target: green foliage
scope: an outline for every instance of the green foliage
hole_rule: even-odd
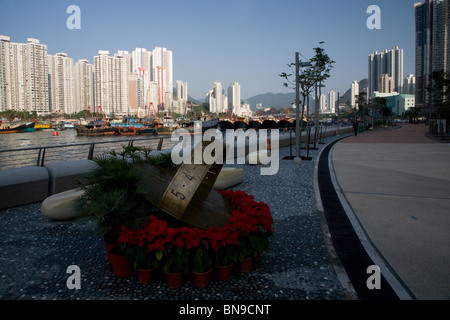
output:
[[[327,80],[330,76],[331,71],[335,62],[326,54],[324,49],[321,46],[314,48],[315,55],[309,61],[312,65],[311,69],[312,77],[317,83],[321,84]],[[322,44],[323,42],[319,43]]]
[[[156,157],[149,157],[150,150],[142,147],[122,146],[123,150],[119,153],[112,151],[107,155],[95,157],[94,160],[98,165],[96,169],[86,176],[86,182],[78,182],[80,186],[84,191],[83,195],[76,200],[75,207],[78,218],[93,218],[97,223],[97,232],[109,242],[114,243],[117,239],[122,225],[132,228],[136,228],[140,227],[148,216],[150,205],[143,196],[141,190],[136,188],[136,183],[140,178],[140,174],[136,168],[135,164],[144,162],[174,167],[169,154]]]
[[[163,253],[159,251],[155,251],[149,252],[143,247],[138,246],[134,244],[133,246],[127,247],[123,246],[126,254],[130,261],[132,261],[134,270],[141,269],[147,269],[158,268],[163,255]]]
[[[4,118],[10,121],[12,121],[15,119],[19,119],[23,121],[29,121],[34,120],[38,118],[36,111],[30,112],[26,111],[6,110],[1,112],[0,113],[0,117]]]
[[[269,245],[269,237],[273,236],[269,231],[259,230],[258,232],[249,234],[248,236],[239,238],[239,241],[237,253],[237,260],[241,262],[246,258],[250,257],[254,257],[261,254],[268,249]]]
[[[259,232],[255,234],[251,234],[249,237],[250,244],[253,250],[255,256],[262,254],[264,251],[268,249],[269,245],[269,241],[268,236],[267,236],[260,232]]]
[[[241,262],[246,258],[253,256],[254,256],[254,252],[250,241],[250,239],[247,235],[247,237],[240,237],[239,240],[237,256],[238,259],[237,260]]]
[[[220,246],[218,250],[215,254],[215,263],[218,265],[225,266],[238,261],[238,253],[237,246],[231,245],[227,245],[225,246]]]
[[[192,262],[192,270],[196,272],[201,273],[206,272],[211,269],[212,265],[212,259],[210,253],[207,249],[200,247],[194,249],[191,260]]]
[[[329,77],[335,61],[332,61],[321,46],[314,48],[315,55],[309,60],[310,67],[305,68],[301,68],[300,72],[298,75],[299,90],[301,93],[303,99],[301,112],[301,119],[303,119],[304,111],[304,105],[309,106],[309,97],[315,85],[319,84],[319,96],[320,94],[321,86]],[[289,74],[282,72],[279,76],[288,82],[283,83],[283,86],[290,87],[295,90],[297,89],[297,85],[296,80],[297,80],[295,68],[296,63],[287,64],[293,72]],[[321,45],[324,42],[320,42]]]
[[[188,273],[190,268],[189,263],[189,251],[185,247],[181,247],[171,244],[169,244],[164,252],[165,263],[162,270],[166,273],[176,273],[181,272]]]

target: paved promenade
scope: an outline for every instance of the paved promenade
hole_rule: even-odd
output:
[[[342,140],[334,146],[331,155],[335,187],[358,234],[367,251],[391,285],[401,298],[407,299],[409,294],[411,298],[420,300],[431,299],[445,300],[450,299],[450,232],[450,143],[428,136],[428,127],[423,124],[402,124],[395,128],[384,128],[366,132]]]
[[[225,282],[218,281],[213,275],[210,285],[205,289],[194,288],[190,274],[186,274],[182,289],[169,289],[163,275],[158,273],[153,284],[146,286],[139,283],[134,275],[128,278],[116,278],[106,260],[103,241],[96,235],[94,222],[87,220],[51,221],[40,213],[40,203],[0,210],[0,300],[153,300],[155,307],[177,313],[176,304],[168,306],[160,301],[177,301],[181,304],[198,300],[238,301],[253,300],[283,300],[287,301],[310,300],[346,300],[351,292],[341,286],[323,238],[321,221],[316,210],[314,183],[314,167],[320,151],[324,145],[320,144],[318,150],[310,150],[311,161],[304,161],[299,165],[290,160],[280,160],[280,170],[275,176],[264,176],[260,175],[261,166],[256,165],[236,164],[232,166],[244,168],[244,181],[234,189],[244,190],[258,201],[263,201],[270,206],[274,222],[274,235],[270,240],[270,245],[260,261],[255,263],[250,273],[240,273],[235,266],[232,278]],[[81,290],[69,290],[66,284],[68,278],[67,267],[71,265],[78,265],[81,271]],[[292,155],[289,147],[280,149],[280,159]],[[338,138],[334,136],[327,139],[326,143]],[[272,311],[271,315],[279,314]]]

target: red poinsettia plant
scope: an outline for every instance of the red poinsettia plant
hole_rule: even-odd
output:
[[[127,250],[130,260],[140,265],[145,255],[154,267],[162,262],[164,272],[177,272],[193,270],[199,272],[209,271],[213,262],[220,265],[225,265],[230,262],[241,261],[246,257],[259,255],[268,248],[268,239],[273,233],[273,222],[269,206],[262,202],[254,202],[254,197],[249,195],[244,191],[235,191],[231,190],[223,191],[218,190],[230,203],[233,209],[228,223],[219,228],[210,227],[206,230],[195,227],[170,227],[166,221],[151,215],[142,229],[130,229],[122,226],[118,242]]]

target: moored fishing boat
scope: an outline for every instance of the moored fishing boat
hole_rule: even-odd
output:
[[[290,128],[294,126],[294,122],[293,119],[288,118],[284,118],[278,121],[278,127],[281,131],[281,129],[286,129]]]
[[[109,135],[113,135],[116,133],[117,129],[113,127],[112,127],[108,124],[90,124],[86,125],[75,125],[75,128],[78,136],[98,136]]]
[[[34,130],[36,131],[45,130],[43,131],[47,130],[49,131],[54,130],[53,128],[53,124],[50,122],[36,122],[35,125]]]
[[[34,121],[30,122],[28,122],[25,124],[25,128],[24,128],[23,132],[34,132],[36,122]]]
[[[279,129],[278,122],[273,119],[265,119],[262,124],[262,128],[265,129]]]
[[[26,124],[15,124],[17,125],[6,123],[0,123],[0,133],[18,133],[23,132],[26,126]]]
[[[157,135],[158,133],[156,129],[151,127],[146,127],[144,128],[139,128],[137,129],[137,133],[141,135]]]
[[[246,119],[247,118],[239,116],[241,117],[236,117],[238,118],[234,121],[233,126],[234,129],[241,129],[246,130],[248,127],[248,125],[246,121]]]
[[[261,121],[258,119],[251,119],[248,124],[248,129],[261,129],[262,127],[262,121]]]
[[[233,129],[233,122],[232,122],[228,119],[224,119],[219,121],[217,127],[220,131],[224,131],[228,129]]]

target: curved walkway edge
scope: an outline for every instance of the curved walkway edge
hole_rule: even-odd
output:
[[[361,300],[411,300],[415,298],[396,275],[365,234],[364,230],[340,189],[336,180],[331,159],[332,151],[335,145],[345,137],[332,142],[323,149],[317,160],[316,167],[316,199],[318,212],[322,216],[325,238],[329,245],[329,251],[339,278],[348,295],[348,299],[355,299],[355,295]],[[380,289],[369,289],[367,283],[373,272],[368,271],[368,267],[376,264],[380,269]]]

